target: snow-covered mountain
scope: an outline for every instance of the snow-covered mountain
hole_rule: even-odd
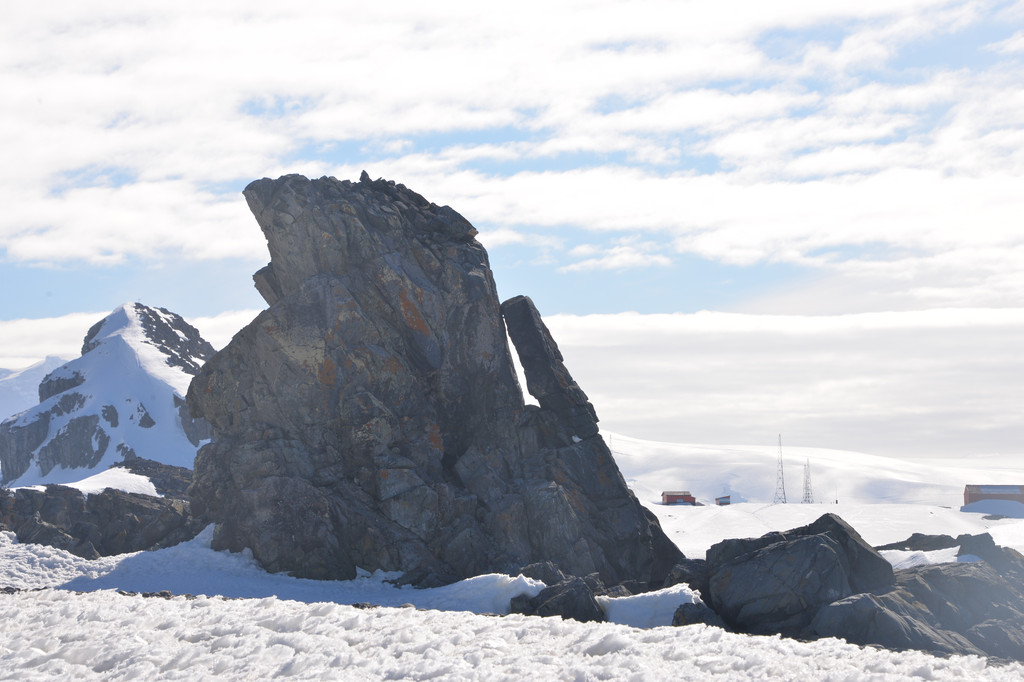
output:
[[[14,486],[77,481],[133,455],[191,469],[199,442],[207,436],[207,425],[190,417],[183,401],[192,377],[214,350],[195,329],[174,313],[135,303],[122,305],[90,328],[84,339],[81,356],[54,369],[38,385],[39,404],[0,423],[0,464],[3,483]]]
[[[42,379],[52,371],[67,362],[70,359],[58,356],[48,356],[43,360],[28,367],[17,370],[0,369],[0,419],[15,414],[30,408],[39,402],[38,388]]]

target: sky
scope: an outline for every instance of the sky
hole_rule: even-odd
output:
[[[23,367],[51,352],[75,355],[89,324],[124,302],[136,300],[183,314],[220,345],[264,306],[250,278],[269,259],[264,240],[240,193],[251,180],[291,173],[356,180],[361,171],[405,184],[436,203],[450,205],[475,224],[490,255],[500,297],[530,294],[560,342],[567,362],[608,428],[640,437],[688,442],[772,443],[781,432],[800,445],[917,456],[1024,452],[1024,301],[1024,1],[946,0],[723,2],[524,1],[482,12],[478,3],[262,2],[58,2],[8,7],[0,32],[0,197],[0,367]]]

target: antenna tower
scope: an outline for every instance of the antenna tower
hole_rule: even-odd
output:
[[[809,504],[813,504],[814,501],[812,491],[810,471],[809,458],[807,458],[805,462],[804,471],[804,475],[803,498],[802,503]]]
[[[782,452],[781,433],[778,440],[779,450],[779,455],[777,467],[777,481],[773,504],[783,503],[783,504],[787,503],[785,490],[783,466]]]

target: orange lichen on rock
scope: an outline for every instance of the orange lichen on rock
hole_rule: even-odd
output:
[[[438,450],[443,452],[443,441],[438,423],[431,422],[428,427],[428,441]]]
[[[336,378],[336,366],[331,356],[327,354],[318,372],[318,379],[321,384],[326,385],[334,385]]]
[[[409,298],[408,293],[404,287],[399,290],[399,296],[404,320],[409,327],[425,335],[430,335],[431,331],[421,312]]]

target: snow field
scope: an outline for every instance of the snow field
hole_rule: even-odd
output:
[[[834,639],[805,643],[774,637],[749,637],[699,625],[682,628],[665,627],[678,604],[696,599],[685,585],[633,597],[600,599],[615,623],[589,624],[533,617],[479,615],[507,612],[509,599],[519,593],[536,594],[544,585],[521,576],[483,575],[437,589],[398,588],[383,581],[390,576],[380,572],[344,582],[303,580],[262,571],[248,555],[209,550],[212,527],[195,539],[171,548],[88,561],[50,547],[18,544],[12,533],[0,533],[0,571],[7,585],[27,589],[51,586],[60,588],[0,595],[0,679],[260,679],[279,676],[300,679],[376,680],[380,679],[583,680],[660,680],[669,676],[706,679],[925,680],[979,679],[1008,680],[1024,678],[1024,666],[993,667],[974,657],[937,658],[921,653],[862,649]],[[246,597],[231,599],[216,596],[149,598],[116,594],[114,588],[142,592],[168,591]],[[361,601],[386,605],[368,610],[347,605]]]
[[[323,581],[299,579],[282,574],[268,574],[257,565],[248,552],[234,554],[209,550],[212,525],[194,539],[167,549],[86,560],[51,547],[18,544],[12,533],[0,533],[0,570],[4,576],[1,585],[24,589],[48,587],[85,591],[116,590],[139,592],[156,592],[167,590],[175,594],[217,595],[237,598],[274,597],[311,603],[328,602],[343,604],[368,603],[389,606],[411,605],[418,608],[491,614],[508,614],[512,597],[524,594],[535,596],[545,587],[542,582],[521,576],[513,577],[500,574],[481,575],[431,590],[396,586],[385,581],[399,576],[382,572],[363,575],[352,581]],[[599,598],[612,622],[640,627],[668,626],[679,604],[694,602],[699,597],[685,585],[677,585],[664,590],[630,597]]]
[[[921,565],[948,563],[967,563],[981,560],[973,555],[965,555],[961,557],[957,557],[959,546],[938,550],[926,551],[913,550],[909,551],[903,550],[884,550],[879,553],[897,570],[901,570]]]
[[[1024,552],[1024,518],[986,519],[983,513],[966,513],[955,509],[924,505],[904,504],[842,504],[838,505],[745,503],[721,507],[712,506],[696,507],[656,504],[641,498],[642,503],[657,516],[665,532],[688,558],[703,558],[708,547],[725,538],[759,537],[771,531],[782,531],[809,524],[825,513],[835,513],[856,529],[869,544],[876,546],[904,540],[915,533],[956,535],[990,533],[996,543]]]
[[[994,668],[978,657],[937,658],[916,652],[897,653],[856,647],[834,639],[806,643],[779,638],[736,635],[702,625],[641,630],[614,624],[590,624],[515,615],[502,617],[387,607],[364,609],[330,603],[307,604],[273,598],[236,600],[209,597],[161,599],[119,595],[108,591],[78,594],[60,590],[21,593],[0,597],[0,679],[96,679],[235,680],[280,677],[333,680],[435,679],[496,680],[643,680],[690,679],[939,680],[1020,680],[1024,675],[1022,664]]]
[[[838,501],[842,504],[906,504],[958,508],[963,504],[964,485],[969,484],[1024,482],[1024,457],[1019,452],[957,459],[907,460],[858,452],[784,445],[783,452],[787,498],[791,506],[802,501],[804,464],[810,463],[813,500],[827,507]],[[733,503],[768,503],[774,499],[779,451],[777,445],[708,445],[653,442],[613,433],[603,432],[617,463],[630,486],[644,505],[659,503],[661,490],[689,489],[698,500],[712,506],[716,496],[731,495]]]
[[[806,643],[774,637],[750,637],[703,626],[666,627],[678,605],[698,598],[686,585],[626,598],[599,598],[613,623],[591,624],[533,617],[481,615],[506,613],[511,596],[538,593],[544,585],[521,576],[484,575],[430,591],[400,588],[385,582],[394,575],[365,573],[353,581],[311,581],[263,572],[248,554],[210,551],[211,526],[193,540],[168,549],[85,561],[55,548],[18,544],[12,533],[0,533],[0,587],[55,588],[0,596],[0,679],[262,679],[272,677],[354,680],[402,679],[571,680],[757,679],[862,680],[1024,680],[1024,665],[992,666],[976,657],[939,658],[918,652],[897,653],[853,646],[834,639]],[[952,507],[965,482],[986,476],[998,480],[1024,479],[1011,458],[978,461],[974,470],[895,461],[853,453],[822,451],[819,465],[811,449],[812,466],[841,475],[846,489],[858,493],[839,504],[774,504],[743,502],[726,507],[684,507],[659,505],[661,487],[731,492],[736,500],[759,499],[766,474],[773,482],[776,453],[772,449],[650,443],[613,435],[616,457],[630,485],[688,557],[702,557],[709,546],[726,537],[750,537],[807,524],[828,511],[839,514],[873,545],[903,540],[914,532],[951,535],[990,532],[997,543],[1024,551],[1024,518],[984,519],[985,513],[966,513]],[[955,549],[932,552],[886,552],[887,559],[897,565],[954,560]],[[135,480],[114,480],[123,470],[79,482],[82,490],[141,485]],[[121,596],[115,590],[205,595],[164,599]],[[922,496],[952,502],[947,506],[916,501]],[[383,606],[370,610],[350,605],[366,602]]]
[[[61,484],[68,487],[75,488],[87,495],[101,492],[107,488],[111,488],[130,493],[136,493],[148,495],[155,497],[164,497],[159,494],[150,479],[145,476],[133,473],[121,467],[103,470],[82,480]],[[41,491],[45,491],[45,485],[34,485],[32,486],[19,486]]]

